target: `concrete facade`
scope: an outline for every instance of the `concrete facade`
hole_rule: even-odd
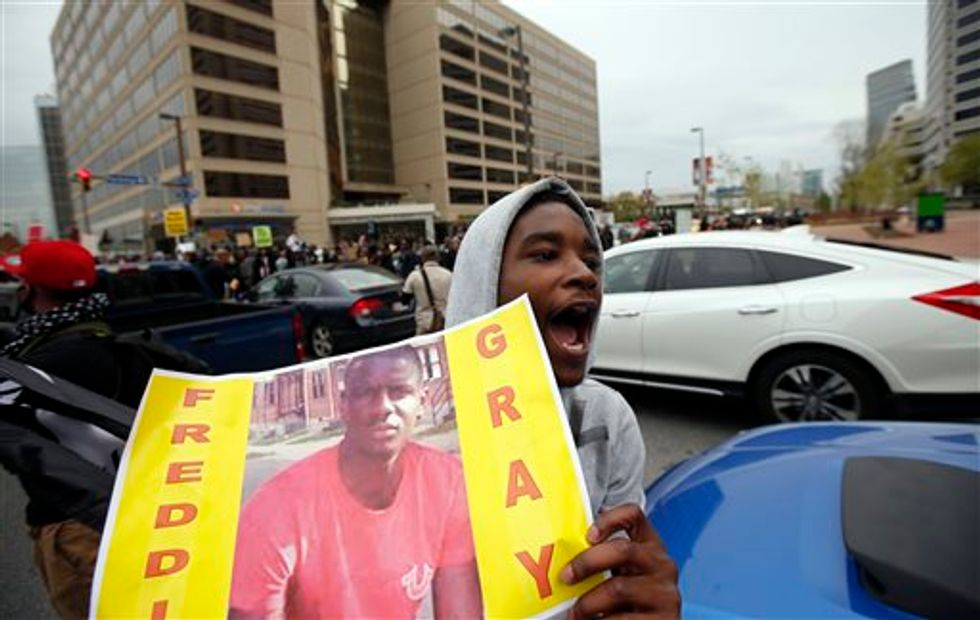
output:
[[[65,3],[51,37],[69,171],[86,167],[97,177],[83,201],[78,186],[73,187],[76,210],[86,209],[93,231],[119,246],[147,246],[146,240],[162,238],[162,210],[182,203],[175,122],[158,117],[161,113],[180,117],[187,178],[197,194],[189,208],[196,228],[209,243],[227,243],[256,225],[271,225],[280,238],[294,230],[311,243],[326,244],[364,222],[344,209],[403,204],[434,206],[426,228],[467,219],[528,180],[521,65],[514,28],[520,28],[526,55],[533,176],[559,173],[590,202],[600,201],[601,183],[595,61],[499,3],[461,0],[419,3],[408,0],[322,0],[316,3],[281,0],[186,0],[171,3]],[[107,174],[145,178],[147,185],[116,185],[103,182]],[[331,225],[332,213],[345,227]]]

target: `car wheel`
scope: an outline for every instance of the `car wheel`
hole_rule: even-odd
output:
[[[310,343],[310,351],[313,358],[322,358],[331,356],[335,346],[332,333],[325,325],[317,323],[311,328],[309,337]]]
[[[798,350],[779,355],[769,361],[761,368],[751,389],[755,406],[759,412],[778,422],[837,421],[851,421],[876,417],[879,413],[882,400],[880,390],[873,376],[859,364],[839,354],[821,350]]]

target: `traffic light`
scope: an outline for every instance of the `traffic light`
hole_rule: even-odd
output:
[[[87,192],[91,190],[91,186],[92,174],[90,170],[86,168],[80,168],[76,170],[75,175],[76,179],[81,183],[84,192]]]

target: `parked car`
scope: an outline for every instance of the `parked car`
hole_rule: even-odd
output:
[[[415,334],[414,312],[412,306],[401,301],[402,279],[381,267],[357,264],[331,264],[288,269],[265,278],[250,291],[249,298],[254,301],[295,306],[299,308],[302,316],[307,348],[311,357],[318,358],[402,340]]]
[[[977,427],[965,424],[860,422],[792,424],[764,427],[744,433],[672,468],[646,490],[646,512],[678,568],[685,617],[706,618],[980,618],[980,465]]]
[[[605,297],[598,325],[597,360],[591,375],[606,381],[655,386],[723,396],[749,396],[756,409],[775,421],[846,420],[931,411],[976,415],[980,408],[980,291],[977,267],[942,256],[819,238],[799,227],[782,232],[713,232],[648,239],[609,250],[605,256]]]
[[[271,305],[242,304],[216,300],[197,268],[182,262],[154,262],[99,267],[96,289],[106,293],[113,303],[105,318],[113,330],[122,335],[141,333],[160,339],[166,344],[190,353],[207,362],[216,374],[265,370],[287,366],[305,360],[303,323],[296,309]]]

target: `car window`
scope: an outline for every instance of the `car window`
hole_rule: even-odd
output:
[[[280,279],[277,275],[276,277],[271,277],[264,280],[256,287],[257,296],[260,301],[271,300],[276,298],[276,290],[277,284]]]
[[[116,306],[148,304],[153,302],[151,277],[147,272],[138,270],[132,271],[121,271],[109,276],[110,297]]]
[[[759,251],[758,253],[774,282],[783,282],[821,276],[848,270],[849,266],[828,261],[771,251]]]
[[[611,257],[605,260],[604,271],[604,293],[609,294],[637,292],[648,290],[649,277],[659,254],[659,250],[648,250],[632,252]]]
[[[297,273],[290,276],[294,280],[295,287],[293,296],[302,298],[307,297],[312,297],[316,296],[319,287],[317,278],[311,275],[302,273]]]
[[[379,270],[357,269],[336,269],[330,273],[346,288],[351,292],[383,286],[400,285],[401,281],[396,275]]]
[[[759,284],[766,281],[758,269],[750,251],[736,248],[679,248],[671,251],[667,266],[664,284],[665,290],[676,290],[744,286]]]

